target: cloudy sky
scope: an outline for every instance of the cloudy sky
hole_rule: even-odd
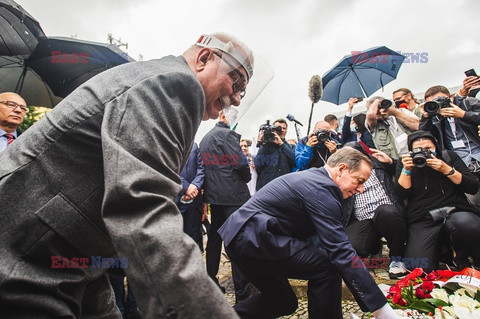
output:
[[[114,37],[128,43],[128,54],[138,61],[139,53],[146,60],[172,54],[179,55],[203,33],[226,32],[236,36],[249,45],[251,49],[268,61],[275,73],[275,77],[241,120],[236,131],[248,138],[255,136],[259,126],[267,120],[283,117],[290,113],[305,124],[305,134],[311,102],[308,97],[308,82],[315,73],[321,76],[333,66],[345,55],[379,45],[384,45],[396,51],[428,54],[428,63],[403,63],[396,80],[386,85],[383,92],[376,92],[387,97],[397,88],[406,87],[415,92],[422,92],[432,85],[440,84],[451,87],[460,85],[464,77],[463,72],[473,67],[480,75],[480,1],[474,0],[437,1],[433,0],[376,1],[364,0],[210,0],[206,1],[188,0],[163,1],[159,0],[86,0],[74,2],[47,0],[16,0],[40,22],[47,36],[75,36],[80,39],[107,43],[107,34],[111,33]],[[327,114],[344,110],[346,106],[338,106],[325,102],[319,102],[315,107],[313,122],[317,121]],[[203,122],[197,135],[197,141],[214,125],[214,121]],[[295,137],[293,126],[287,137]]]

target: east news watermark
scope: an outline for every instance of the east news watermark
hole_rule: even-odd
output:
[[[383,257],[362,258],[359,256],[353,256],[352,261],[351,268],[357,268],[378,269],[386,269],[389,267],[389,263],[394,261],[403,263],[405,267],[410,269],[417,268],[428,268],[429,263],[428,258],[424,257],[420,258],[408,258],[399,256]]]
[[[108,258],[99,256],[83,257],[76,257],[68,258],[60,256],[51,256],[51,268],[101,268],[105,269],[116,268],[128,268],[128,258],[125,257],[121,258]]]
[[[376,52],[374,51],[369,53],[367,52],[363,53],[360,51],[351,51],[352,57],[352,64],[387,63],[390,55],[389,53]],[[428,63],[428,52],[407,52],[395,51],[399,54],[405,57],[403,63]]]

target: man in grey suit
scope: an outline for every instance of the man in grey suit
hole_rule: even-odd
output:
[[[2,318],[115,318],[120,317],[106,273],[108,267],[123,268],[129,278],[144,318],[237,318],[216,284],[208,277],[196,242],[182,232],[182,218],[175,204],[175,198],[181,188],[179,174],[189,154],[198,126],[202,120],[215,119],[225,106],[239,105],[253,70],[252,53],[227,34],[204,35],[181,56],[168,56],[158,60],[126,64],[106,71],[88,81],[65,99],[0,155],[0,260],[0,308]],[[209,296],[200,300],[198,296]]]

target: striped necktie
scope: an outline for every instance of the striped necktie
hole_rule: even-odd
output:
[[[7,137],[7,145],[10,145],[14,140],[14,135],[9,133],[5,133],[7,134],[3,134]]]

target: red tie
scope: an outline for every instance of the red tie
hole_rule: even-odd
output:
[[[7,138],[7,144],[10,145],[14,140],[14,135],[9,133],[6,133],[5,135]]]

